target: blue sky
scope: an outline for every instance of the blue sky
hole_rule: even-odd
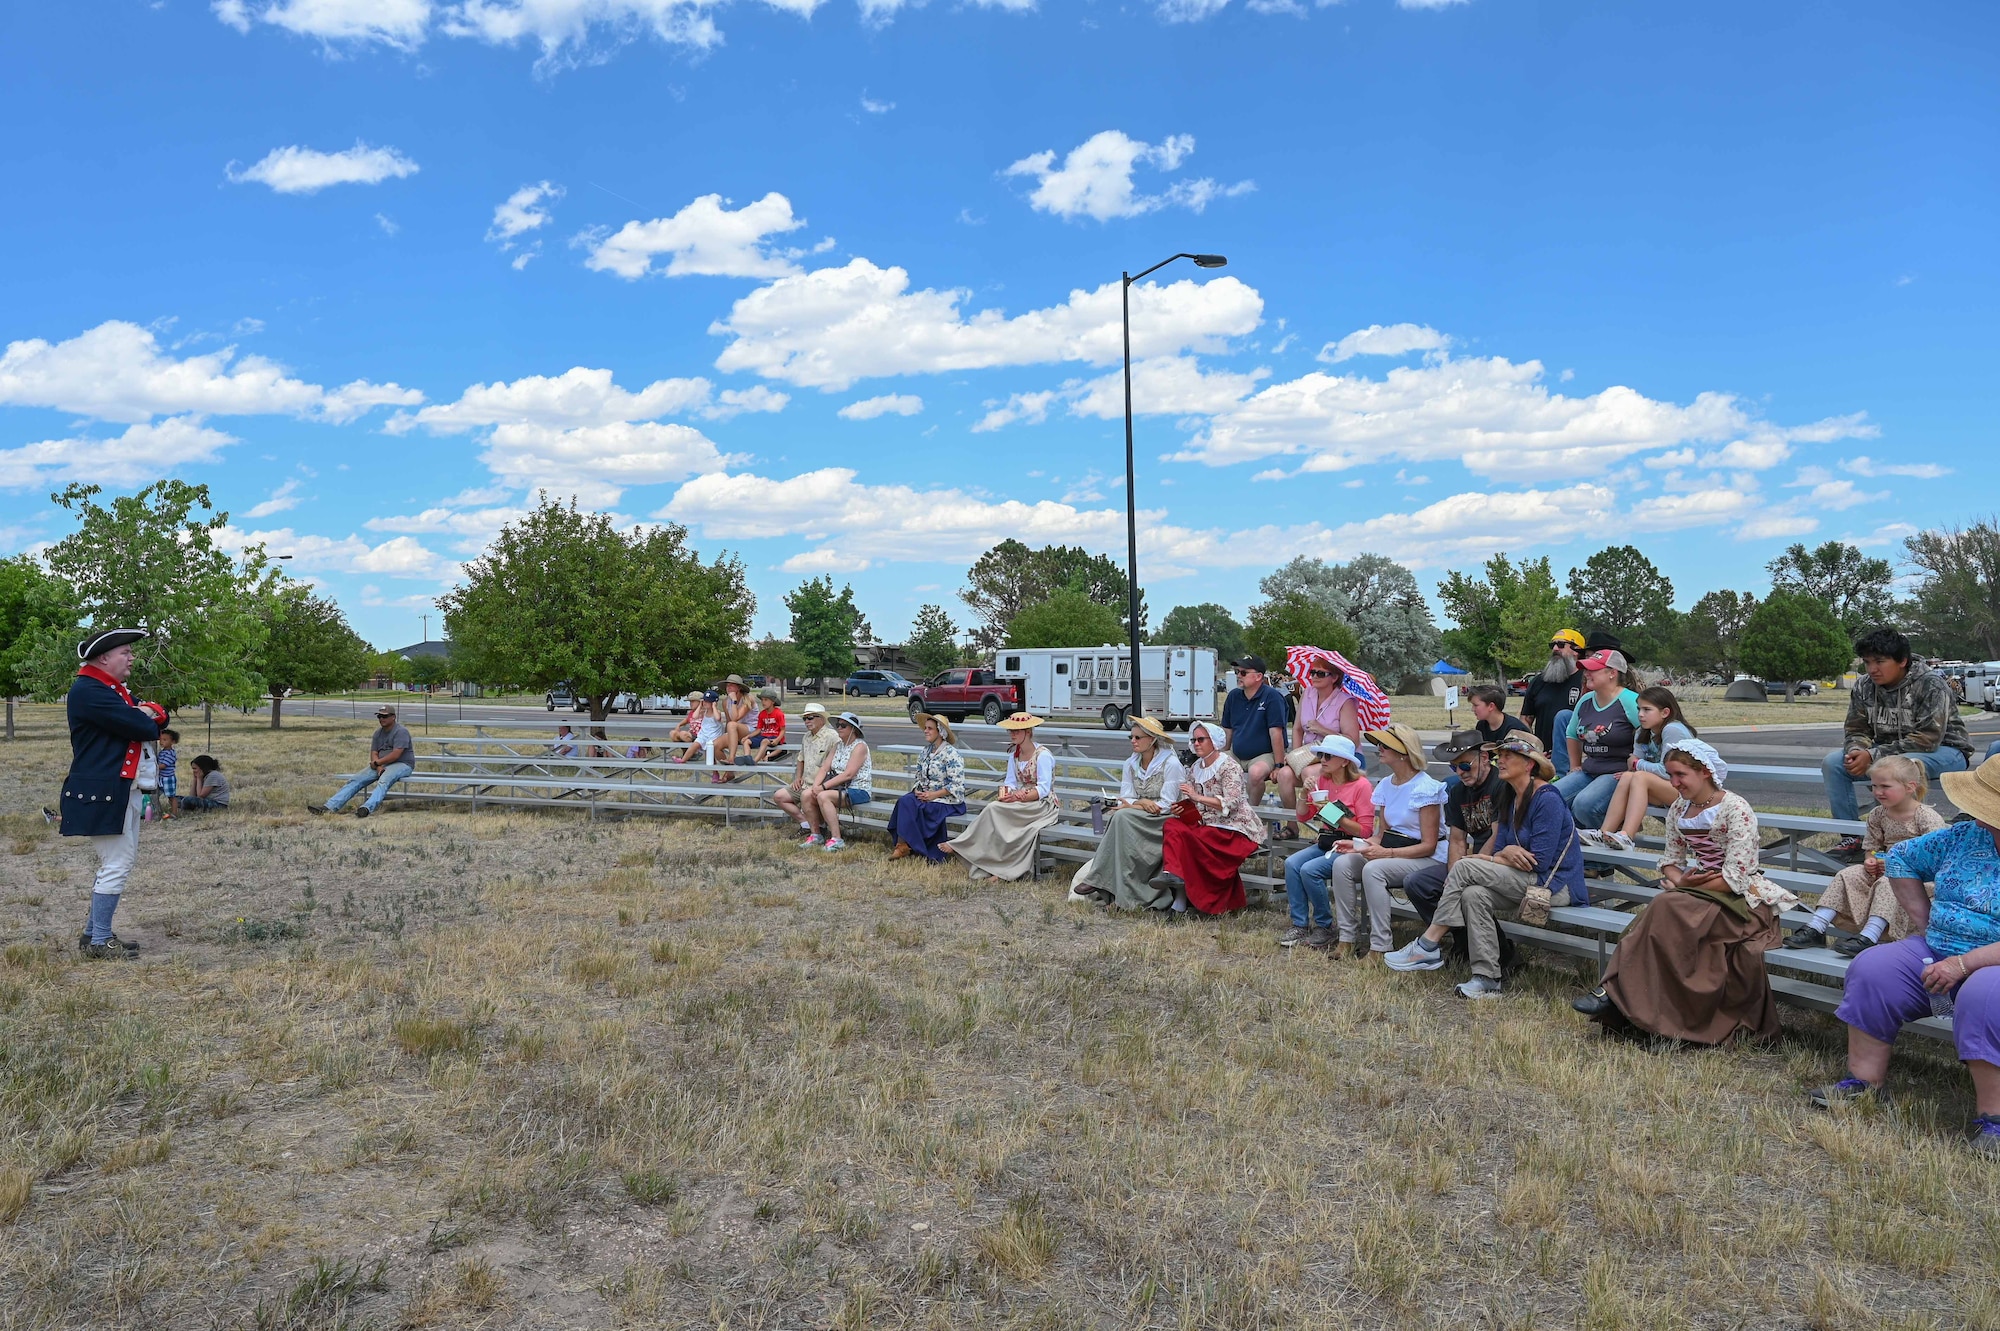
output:
[[[1391,554],[1433,583],[1496,549],[1570,565],[1614,540],[1639,543],[1674,580],[1682,606],[1712,587],[1763,588],[1762,565],[1790,540],[1844,537],[1896,556],[1903,533],[1990,510],[2000,21],[1991,5],[1527,3],[1523,0],[960,4],[634,0],[109,0],[0,13],[0,102],[10,203],[0,220],[0,550],[31,549],[66,530],[46,494],[75,478],[127,490],[169,473],[212,486],[239,541],[259,539],[330,590],[378,644],[414,641],[427,602],[541,488],[638,520],[685,521],[701,549],[740,552],[760,599],[758,630],[784,629],[781,593],[812,572],[852,581],[879,634],[894,639],[923,600],[954,606],[966,563],[1004,536],[1124,551],[1116,279],[1181,249],[1227,254],[1220,274],[1177,263],[1134,291],[1142,577],[1154,610],[1205,599],[1247,610],[1260,575],[1295,555]]]

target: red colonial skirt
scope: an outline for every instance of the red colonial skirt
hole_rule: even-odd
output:
[[[1222,914],[1245,907],[1246,896],[1240,875],[1240,865],[1260,847],[1251,837],[1233,829],[1203,824],[1190,824],[1174,817],[1164,824],[1164,869],[1184,880],[1189,905],[1206,914]]]

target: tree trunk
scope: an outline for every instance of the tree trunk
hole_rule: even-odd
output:
[[[275,730],[281,728],[282,691],[278,689],[273,689],[272,694],[271,717],[271,728]]]
[[[1787,681],[1785,688],[1785,700],[1788,705],[1793,702],[1796,685],[1794,681]]]

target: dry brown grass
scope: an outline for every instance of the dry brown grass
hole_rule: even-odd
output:
[[[83,963],[74,950],[90,851],[49,834],[36,815],[67,749],[34,709],[0,792],[0,835],[33,843],[0,869],[0,1328],[151,1326],[350,1327],[1973,1327],[2000,1328],[2000,1173],[1956,1144],[1968,1093],[1947,1051],[1924,1044],[1898,1060],[1894,1114],[1812,1117],[1801,1092],[1836,1072],[1837,1030],[1793,1011],[1778,1048],[1663,1054],[1594,1038],[1565,1008],[1576,978],[1558,965],[1530,967],[1505,1002],[1468,1009],[1437,976],[1403,977],[1279,953],[1274,915],[1174,928],[1064,906],[1056,883],[980,886],[860,847],[845,857],[800,853],[776,830],[396,809],[363,823],[294,813],[362,750],[362,724],[299,721],[280,735],[219,718],[216,744],[243,794],[231,814],[148,828],[121,930],[147,946],[140,964]]]

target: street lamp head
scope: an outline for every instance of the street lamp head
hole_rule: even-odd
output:
[[[1196,266],[1209,269],[1226,267],[1227,262],[1226,257],[1218,254],[1197,254],[1191,256]]]

